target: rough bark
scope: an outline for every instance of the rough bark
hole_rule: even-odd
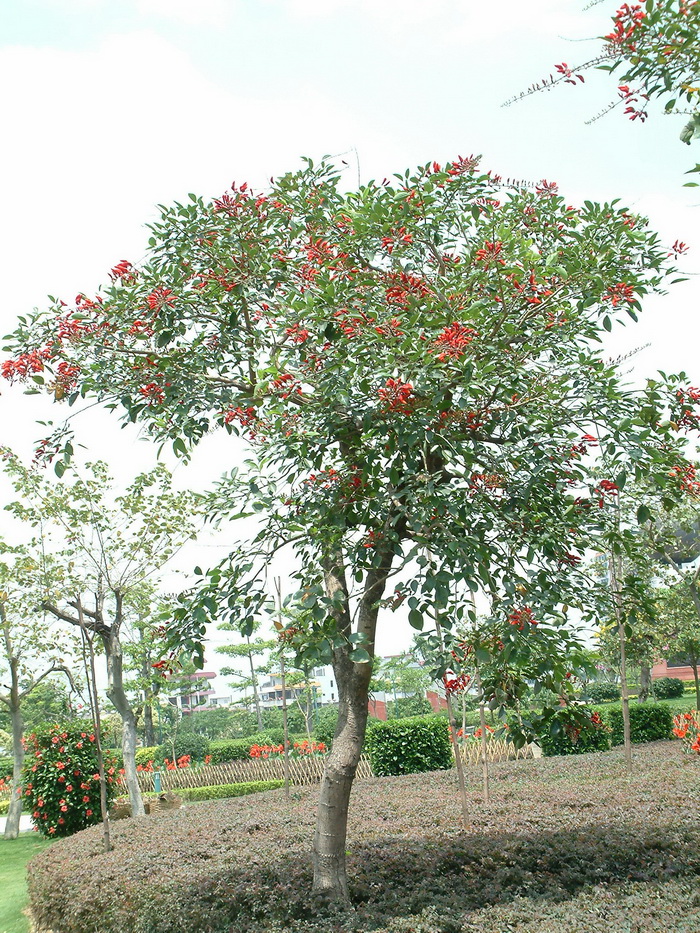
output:
[[[351,658],[350,645],[346,644],[333,651],[333,664],[339,697],[339,715],[333,746],[328,756],[320,790],[312,857],[314,874],[313,891],[317,896],[348,902],[349,898],[345,856],[349,800],[366,730],[372,663],[354,663]],[[367,638],[363,646],[373,659],[378,604],[384,592],[393,554],[388,550],[382,557],[381,567],[368,573],[358,615],[358,632]],[[351,626],[345,573],[341,558],[335,553],[324,562],[325,585],[328,596],[338,601],[335,617],[339,633],[349,638]]]
[[[691,661],[691,666],[693,670],[696,696],[696,709],[700,711],[700,680],[698,658],[693,658]]]
[[[649,665],[645,664],[641,664],[640,669],[640,688],[638,696],[638,702],[642,703],[647,701],[651,688],[651,669]]]
[[[122,749],[124,769],[132,816],[136,817],[146,815],[137,777],[135,755],[137,742],[136,719],[123,685],[123,652],[118,633],[112,625],[110,635],[102,639],[105,650],[108,680],[107,695],[122,719]]]

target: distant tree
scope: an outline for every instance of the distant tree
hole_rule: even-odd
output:
[[[37,470],[26,467],[6,449],[4,453],[5,469],[20,498],[7,507],[17,517],[40,531],[41,541],[34,558],[34,596],[37,606],[80,632],[96,635],[104,652],[107,676],[107,695],[123,722],[122,749],[126,781],[133,815],[145,814],[135,767],[136,716],[124,682],[124,639],[132,609],[131,597],[138,596],[144,581],[152,577],[194,533],[193,518],[195,506],[192,494],[172,491],[170,473],[162,466],[137,478],[122,496],[113,496],[106,464],[89,464],[87,478],[67,474],[62,482],[52,481]],[[167,662],[161,660],[154,665],[162,669]]]
[[[33,581],[36,566],[29,552],[24,547],[10,547],[0,540],[0,707],[6,710],[10,720],[13,759],[12,792],[4,835],[6,839],[17,839],[24,798],[22,787],[24,711],[28,699],[47,683],[47,678],[59,671],[71,681],[71,674],[65,660],[68,649],[67,640],[48,623],[36,597]]]

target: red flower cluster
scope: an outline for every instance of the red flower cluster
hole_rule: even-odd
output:
[[[434,342],[434,346],[441,351],[437,358],[441,361],[451,358],[458,358],[463,356],[468,346],[477,335],[476,331],[455,321],[453,324],[446,326]]]
[[[565,77],[565,83],[576,84],[576,79],[583,83],[585,78],[580,74],[574,74],[567,64],[564,62],[555,66],[556,71],[561,75]]]
[[[700,496],[700,481],[696,477],[697,472],[695,467],[690,464],[684,467],[679,465],[673,468],[669,475],[679,481],[680,490],[695,496]]]
[[[674,717],[672,733],[683,740],[685,750],[689,752],[697,752],[700,756],[700,711],[692,711],[694,712],[679,713]]]
[[[413,391],[413,387],[411,383],[405,383],[398,379],[389,378],[386,383],[386,387],[378,389],[378,395],[388,411],[397,412],[408,415],[414,411],[416,399]]]
[[[225,412],[223,420],[225,424],[230,424],[236,421],[243,427],[248,427],[255,424],[257,421],[256,409],[252,407],[248,407],[244,409],[240,406],[232,408]]]
[[[478,250],[475,255],[475,261],[484,263],[484,268],[488,269],[493,264],[505,265],[505,261],[501,256],[503,245],[500,241],[491,242],[486,240],[484,247]]]
[[[191,756],[186,754],[179,757],[176,761],[172,761],[168,758],[164,758],[164,764],[167,770],[185,769],[190,767],[191,763]]]
[[[521,609],[515,610],[508,616],[508,622],[512,625],[516,626],[521,632],[525,627],[528,624],[533,627],[537,626],[538,622],[534,617],[534,612],[527,606]]]
[[[452,695],[465,692],[468,688],[472,678],[466,673],[457,674],[449,669],[443,676],[443,684],[446,695]]]
[[[632,105],[636,103],[640,98],[648,100],[648,95],[636,90],[632,89],[627,85],[618,86],[618,93],[620,97],[627,105],[624,112],[633,121],[639,118],[642,123],[647,119],[648,113],[642,109],[638,109]]]
[[[642,10],[641,5],[629,6],[626,2],[618,10],[613,20],[614,31],[604,37],[611,45],[620,49],[624,47],[631,51],[636,51],[636,44],[633,40],[636,31],[647,15]]]
[[[421,298],[431,294],[430,289],[422,279],[404,272],[390,275],[389,278],[392,283],[386,290],[386,301],[390,304],[396,304],[407,307],[410,297]]]
[[[146,303],[151,311],[157,312],[164,307],[171,306],[175,303],[176,298],[171,289],[160,287],[152,291],[146,298]]]
[[[382,237],[382,247],[390,254],[392,254],[396,243],[401,243],[410,244],[414,241],[412,236],[403,225],[398,231],[389,236]]]
[[[126,260],[122,260],[116,265],[112,269],[110,273],[113,282],[120,281],[126,284],[136,280],[136,273],[132,264]]]
[[[690,429],[700,429],[700,416],[693,411],[691,405],[700,402],[700,389],[693,387],[687,387],[689,388],[676,390],[676,398],[681,407],[681,412],[680,417],[676,419],[676,425]]]
[[[609,287],[602,299],[610,301],[613,307],[617,307],[620,302],[623,301],[629,304],[633,304],[635,300],[634,293],[634,287],[622,282]]]

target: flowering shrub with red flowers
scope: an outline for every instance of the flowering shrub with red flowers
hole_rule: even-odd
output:
[[[100,785],[94,732],[91,723],[72,723],[68,725],[55,725],[31,734],[24,741],[26,753],[23,772],[23,791],[35,828],[45,836],[68,836],[100,821]],[[105,757],[108,805],[114,796],[118,772],[113,761]]]
[[[696,710],[683,713],[679,713],[674,717],[672,733],[683,741],[683,747],[685,752],[700,754],[700,711]]]

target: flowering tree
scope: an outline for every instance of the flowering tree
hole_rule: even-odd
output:
[[[104,463],[88,465],[89,477],[72,476],[72,481],[52,482],[35,469],[27,468],[7,450],[2,451],[6,470],[21,498],[7,507],[20,519],[41,530],[34,560],[34,578],[27,583],[36,605],[58,620],[69,624],[86,636],[95,635],[104,651],[107,676],[107,695],[123,721],[122,744],[126,783],[134,816],[145,814],[135,768],[136,716],[124,683],[124,656],[123,643],[133,608],[137,619],[145,581],[152,577],[194,532],[191,518],[195,503],[191,494],[172,491],[170,475],[163,466],[136,479],[123,496],[110,497],[111,481]]]
[[[345,194],[332,164],[312,165],[276,180],[264,195],[241,185],[211,203],[192,195],[188,204],[166,208],[152,230],[149,259],[140,269],[122,260],[100,296],[57,304],[20,322],[4,372],[10,379],[34,379],[60,399],[92,397],[121,410],[182,455],[217,425],[246,441],[253,455],[245,475],[234,470],[213,491],[206,511],[223,522],[245,514],[259,516],[258,533],[205,575],[192,602],[180,610],[171,637],[199,652],[208,619],[225,617],[248,635],[269,595],[266,581],[270,558],[286,548],[300,586],[297,601],[310,625],[285,627],[284,638],[304,661],[333,663],[339,694],[338,727],[321,786],[313,857],[315,891],[346,899],[345,842],[349,797],[366,727],[368,692],[379,612],[405,603],[414,628],[437,616],[445,631],[472,612],[467,594],[482,589],[493,598],[503,621],[530,613],[539,640],[558,645],[563,603],[587,610],[591,588],[578,563],[601,527],[600,517],[624,479],[622,464],[668,479],[668,463],[682,464],[681,444],[663,415],[674,399],[660,382],[634,394],[600,351],[600,334],[618,319],[636,319],[644,294],[659,290],[672,270],[671,257],[642,219],[614,204],[569,206],[550,182],[529,190],[504,187],[473,158],[460,158],[443,168],[436,163]],[[507,623],[503,652],[527,653],[534,626]],[[604,451],[608,474],[603,482],[589,472],[596,450]]]
[[[700,3],[695,0],[647,0],[644,4],[622,4],[613,17],[611,32],[601,38],[604,48],[593,58],[575,67],[563,62],[555,66],[556,74],[551,74],[509,102],[561,83],[577,85],[584,82],[583,71],[592,68],[618,73],[617,99],[600,112],[599,117],[613,109],[622,108],[630,120],[643,122],[648,118],[647,101],[656,98],[662,100],[665,114],[682,114],[687,119],[679,138],[689,145],[691,140],[700,136],[700,45],[697,40],[700,29]],[[700,171],[699,165],[691,171]]]

